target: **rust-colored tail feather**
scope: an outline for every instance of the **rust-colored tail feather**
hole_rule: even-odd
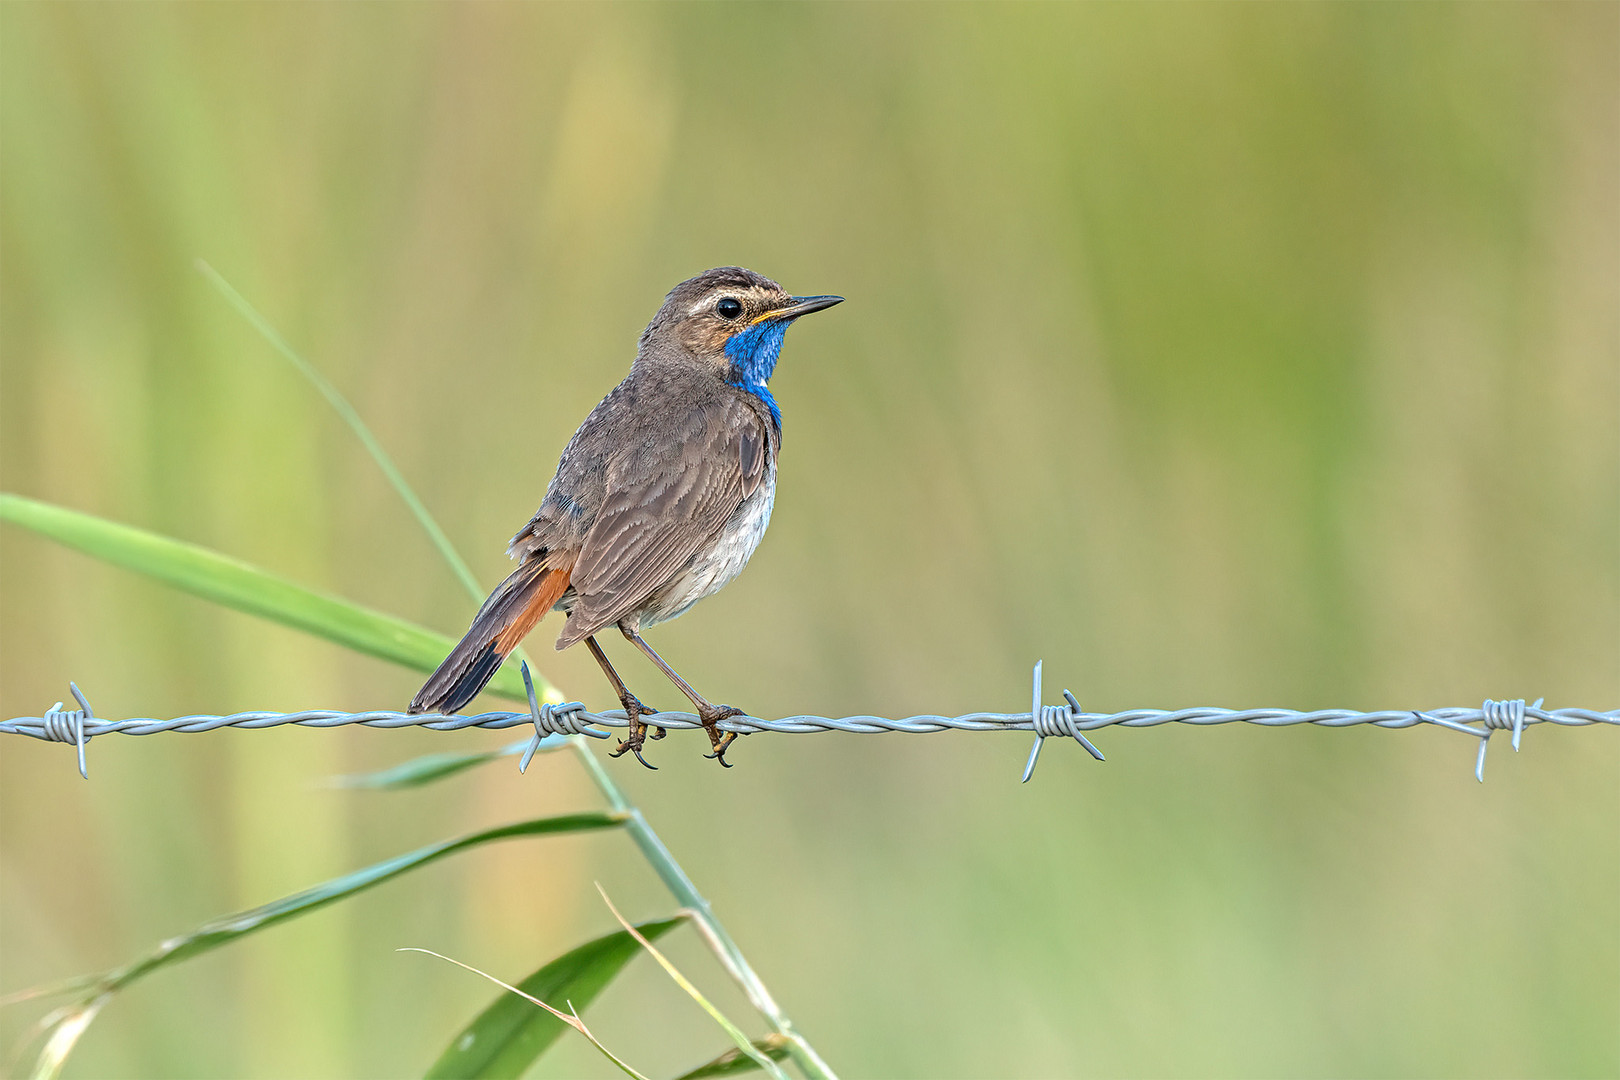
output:
[[[567,590],[571,569],[548,566],[544,556],[521,564],[486,600],[462,640],[458,643],[409,704],[409,713],[454,713],[469,703],[484,687],[502,663]]]

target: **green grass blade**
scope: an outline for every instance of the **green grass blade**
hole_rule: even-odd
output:
[[[384,790],[399,790],[423,786],[455,775],[485,763],[521,753],[531,740],[522,740],[494,750],[465,753],[437,753],[420,756],[374,772],[333,777],[327,782],[333,787],[349,789]]]
[[[501,994],[454,1038],[425,1075],[430,1080],[517,1078],[563,1033],[567,1025],[555,1016],[510,993]],[[623,929],[587,942],[540,968],[516,985],[520,992],[556,1007],[582,1011],[641,948],[636,939]],[[651,941],[682,923],[684,916],[639,924],[637,929]]]
[[[484,593],[470,569],[456,551],[446,535],[355,409],[334,385],[287,343],[264,316],[206,261],[197,259],[196,268],[252,326],[268,341],[270,345],[314,385],[359,439],[473,599],[475,604],[483,602]]]
[[[35,1075],[54,1075],[82,1032],[111,995],[156,971],[232,943],[245,936],[338,902],[457,852],[500,840],[612,828],[622,826],[629,816],[620,812],[589,812],[529,820],[485,830],[418,849],[248,910],[210,920],[192,931],[167,940],[151,952],[126,965],[93,978],[90,991],[80,1003],[60,1010]]]
[[[532,741],[532,737],[489,751],[462,753],[444,753],[424,755],[375,772],[334,777],[329,782],[333,787],[374,790],[397,790],[418,787],[444,779],[489,762],[523,753]],[[539,754],[568,748],[568,737],[552,734],[544,737],[536,750]]]
[[[298,584],[216,551],[11,493],[0,493],[0,519],[36,532],[112,564],[144,574],[217,603],[322,637],[360,652],[425,672],[432,672],[454,644],[451,639],[407,621]],[[488,692],[519,701],[527,701],[516,660],[510,658],[488,685]],[[547,701],[560,702],[563,695],[543,679],[537,688]]]
[[[711,1061],[680,1076],[676,1080],[707,1080],[711,1078],[738,1075],[760,1069],[757,1061],[737,1048],[732,1048]],[[755,1051],[777,1062],[785,1060],[790,1054],[791,1041],[776,1032],[753,1041]]]
[[[457,960],[429,950],[416,948],[406,948],[397,951],[420,952],[448,962],[475,974],[501,987],[510,994],[521,996],[526,1001],[574,1029],[585,1038],[606,1058],[633,1080],[651,1080],[647,1076],[637,1070],[617,1055],[595,1036],[570,1005],[570,1011],[563,1012],[486,972]]]
[[[150,954],[105,975],[97,986],[100,992],[116,991],[153,971],[231,943],[244,936],[352,896],[455,853],[499,840],[615,828],[625,823],[626,815],[610,812],[586,812],[523,821],[481,831],[431,845],[376,864],[254,908],[208,921],[189,933],[168,940]]]

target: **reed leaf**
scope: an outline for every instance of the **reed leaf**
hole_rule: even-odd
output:
[[[109,563],[138,572],[221,605],[295,628],[366,654],[424,672],[432,672],[454,644],[454,640],[410,622],[298,584],[230,556],[138,528],[11,493],[0,493],[0,520],[23,527]],[[507,660],[486,690],[505,698],[527,702],[516,660]],[[537,689],[545,700],[558,704],[564,699],[557,689],[538,676]]]
[[[532,738],[518,741],[494,750],[460,753],[435,753],[424,755],[372,772],[331,777],[328,783],[333,787],[351,789],[382,790],[400,790],[422,786],[457,775],[464,771],[502,758],[521,754],[531,742]],[[566,737],[549,735],[540,743],[539,753],[567,747]]]
[[[518,1077],[565,1031],[565,1021],[511,993],[503,993],[456,1035],[425,1076],[430,1080],[481,1080]],[[559,1009],[582,1011],[640,949],[640,943],[627,931],[621,930],[594,939],[549,962],[516,985],[515,991]],[[638,924],[637,930],[649,940],[656,939],[683,922],[684,916]]]

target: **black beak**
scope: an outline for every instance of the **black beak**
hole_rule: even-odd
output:
[[[773,320],[790,320],[834,306],[844,301],[844,297],[832,295],[820,295],[818,296],[799,296],[791,297],[792,303],[787,306],[773,311],[767,317]]]

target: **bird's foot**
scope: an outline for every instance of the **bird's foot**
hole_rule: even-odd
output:
[[[627,752],[633,753],[637,760],[647,768],[656,771],[657,767],[646,761],[642,754],[642,748],[648,736],[649,726],[654,733],[651,737],[655,740],[664,738],[667,733],[666,729],[660,726],[649,725],[641,721],[641,717],[656,715],[656,710],[646,706],[632,695],[627,695],[621,702],[630,725],[630,734],[628,738],[620,742],[617,748],[609,753],[610,757],[618,757]]]
[[[747,715],[744,711],[730,706],[713,706],[708,709],[699,711],[699,718],[711,741],[711,746],[714,752],[704,757],[716,760],[725,768],[733,767],[725,759],[725,753],[738,736],[738,732],[721,732],[717,726],[719,721],[735,716]]]

